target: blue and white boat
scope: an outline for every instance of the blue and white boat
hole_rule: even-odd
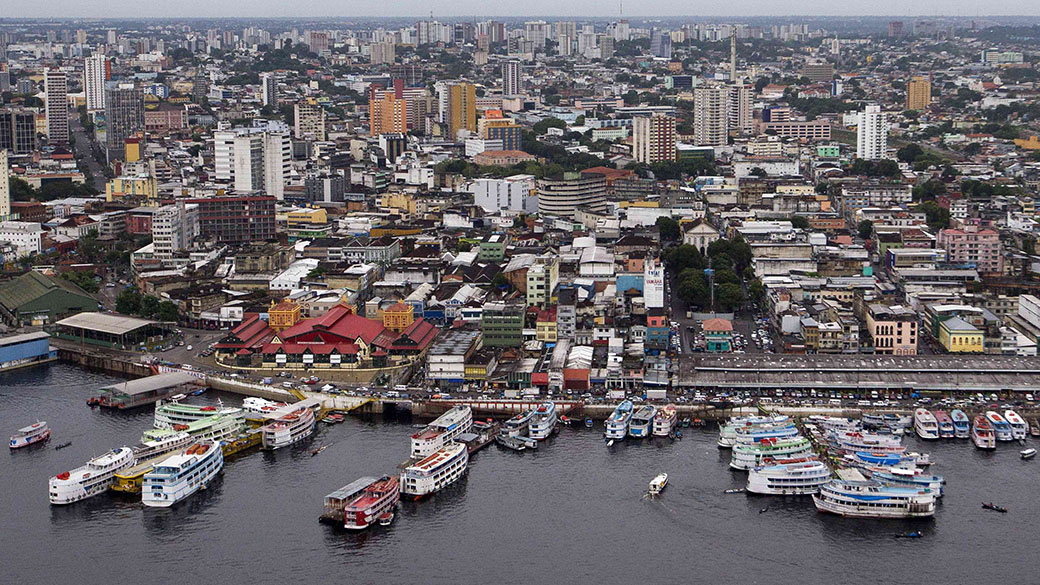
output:
[[[937,496],[932,490],[898,486],[888,486],[875,481],[857,481],[833,480],[820,486],[820,491],[812,496],[818,511],[831,513],[848,517],[871,518],[917,518],[934,516]]]
[[[950,412],[953,423],[955,432],[955,438],[970,438],[970,422],[964,410],[956,409]]]
[[[808,495],[818,491],[819,486],[831,480],[831,471],[826,465],[814,457],[810,457],[799,461],[779,463],[754,467],[749,472],[746,491],[750,493],[773,495]]]
[[[644,405],[631,416],[629,427],[629,436],[636,438],[645,438],[651,435],[653,427],[653,421],[657,414],[657,408],[652,405]]]
[[[728,448],[733,447],[736,443],[736,439],[737,431],[743,429],[746,431],[751,430],[768,430],[789,427],[794,425],[787,416],[781,415],[780,416],[766,417],[760,416],[738,417],[732,418],[725,424],[720,427],[720,437],[717,443],[720,448]]]
[[[871,479],[890,486],[900,486],[931,490],[940,498],[943,494],[944,478],[939,475],[927,474],[910,467],[889,467],[870,470]]]
[[[534,416],[535,412],[534,409],[522,412],[506,421],[503,426],[503,433],[513,437],[524,435],[528,434],[531,421]]]
[[[760,442],[764,439],[781,439],[795,436],[799,434],[799,429],[792,423],[784,426],[771,426],[763,428],[757,427],[749,427],[736,429],[732,445],[749,445]]]
[[[629,423],[632,416],[633,402],[626,400],[619,404],[615,409],[606,422],[605,438],[608,440],[624,439],[627,435]]]
[[[997,441],[1002,442],[1012,441],[1014,439],[1011,425],[999,414],[993,411],[986,411],[985,416],[992,427]]]
[[[549,437],[554,430],[557,422],[557,417],[556,406],[554,402],[548,401],[538,406],[535,410],[529,425],[529,437],[538,440],[543,440]]]
[[[145,474],[142,481],[142,504],[151,507],[169,507],[195,493],[201,489],[205,489],[213,478],[222,471],[224,463],[220,441],[206,440],[196,443],[187,449],[177,453],[156,464],[152,471]]]
[[[855,467],[890,467],[911,465],[914,466],[926,466],[930,464],[927,455],[923,456],[915,453],[873,452],[861,451],[855,451],[844,456],[844,461]]]

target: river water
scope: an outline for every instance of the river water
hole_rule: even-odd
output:
[[[597,583],[830,584],[1039,582],[1036,533],[1040,522],[1039,461],[1020,461],[1018,445],[1002,444],[995,454],[978,452],[965,441],[924,444],[909,438],[911,449],[930,452],[937,462],[931,469],[947,478],[947,492],[934,519],[919,521],[850,520],[817,513],[810,499],[722,494],[726,488],[743,487],[744,474],[727,469],[728,453],[715,447],[716,431],[690,429],[682,441],[623,443],[608,449],[601,439],[602,429],[566,428],[537,451],[517,453],[491,446],[472,457],[468,477],[427,501],[402,503],[393,525],[354,535],[317,523],[324,495],[361,476],[392,473],[407,454],[412,422],[353,418],[337,426],[320,425],[316,442],[331,446],[314,458],[307,448],[248,453],[228,461],[223,475],[208,490],[169,510],[145,509],[138,501],[107,494],[63,508],[48,505],[47,479],[115,446],[134,444],[153,419],[150,407],[124,414],[86,407],[89,392],[115,379],[59,363],[0,375],[0,432],[6,436],[39,418],[53,428],[51,443],[0,455],[0,583],[211,583],[284,583],[307,582],[449,584],[487,582],[510,584]],[[670,474],[670,485],[657,501],[641,499],[650,478],[662,471]],[[237,403],[238,397],[210,392],[194,401]],[[1011,513],[1001,514],[981,509],[983,499],[1005,504]],[[921,529],[927,537],[912,541],[893,538],[896,533]],[[53,445],[69,440],[74,444],[59,451]]]

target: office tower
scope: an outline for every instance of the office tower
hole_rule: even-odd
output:
[[[32,153],[37,148],[36,115],[33,110],[25,108],[2,108],[0,112],[0,149],[6,150],[13,154],[20,155]]]
[[[76,30],[76,40],[77,44],[81,45],[85,45],[87,42],[87,31],[82,29]]]
[[[857,157],[865,159],[881,159],[885,157],[887,149],[887,116],[878,105],[867,105],[865,110],[857,114],[858,127],[857,132]]]
[[[98,112],[105,110],[105,89],[106,83],[110,78],[110,65],[107,56],[101,53],[96,53],[84,59],[84,79],[83,83],[87,112]]]
[[[597,35],[597,42],[599,50],[599,55],[601,59],[606,60],[612,58],[614,54],[614,44],[615,42],[613,36],[603,34],[601,35]]]
[[[192,102],[198,104],[202,103],[209,91],[209,79],[208,75],[203,68],[200,66],[196,68],[195,75],[193,79],[192,90]]]
[[[521,63],[517,60],[508,60],[502,62],[503,95],[508,96],[515,96],[521,94]]]
[[[816,62],[814,63],[807,63],[803,66],[802,75],[814,83],[825,82],[830,82],[834,77],[835,70],[833,64],[826,62]]]
[[[382,42],[378,43],[371,43],[369,46],[370,62],[373,64],[392,64],[396,58],[395,49],[395,44],[392,42]]]
[[[536,51],[540,49],[544,50],[546,44],[548,24],[544,21],[529,21],[524,23],[524,38],[533,43]]]
[[[395,164],[397,160],[407,150],[407,139],[405,133],[387,133],[379,135],[379,145],[385,154],[387,165],[391,166]]]
[[[906,109],[913,110],[924,110],[931,104],[931,85],[930,80],[926,77],[918,76],[913,78],[907,83],[906,104]]]
[[[651,37],[650,52],[654,57],[666,59],[671,59],[672,55],[672,46],[671,37],[669,33],[660,29],[654,28],[651,33]]]
[[[117,32],[113,29],[109,29],[106,34],[106,43],[110,45],[115,45],[118,40]]]
[[[221,130],[214,133],[214,177],[217,181],[231,183],[236,191],[247,193],[257,191],[261,191],[281,201],[284,197],[285,184],[289,177],[291,168],[292,148],[291,138],[287,132],[267,130],[255,128],[241,128],[229,130]]]
[[[392,91],[381,92],[381,97],[376,98],[377,92],[374,88],[370,91],[369,103],[370,123],[370,136],[376,136],[386,133],[406,133],[408,129],[407,120],[408,122],[407,100]]]
[[[753,90],[752,86],[743,84],[729,86],[728,122],[729,130],[746,135],[752,133],[753,127],[753,116],[751,104],[751,97]]]
[[[904,28],[904,23],[901,21],[890,21],[888,24],[888,37],[899,37],[903,36]]]
[[[488,110],[483,118],[479,120],[477,131],[480,138],[484,140],[502,140],[502,150],[522,150],[522,127],[512,119],[504,117],[500,110]]]
[[[105,98],[106,140],[107,157],[110,163],[117,159],[124,159],[126,152],[126,140],[130,137],[144,129],[144,109],[143,92],[131,83],[111,83],[107,83]]]
[[[658,113],[651,116],[641,116],[633,118],[633,132],[632,136],[633,150],[633,156],[637,162],[649,164],[667,161],[674,161],[676,157],[676,118]]]
[[[278,104],[277,87],[277,80],[273,72],[269,72],[261,75],[261,100],[263,106],[277,108]]]
[[[444,122],[447,126],[449,137],[454,140],[461,129],[476,131],[477,127],[476,118],[476,103],[475,86],[467,83],[452,83],[443,85],[440,97]]]
[[[392,80],[402,80],[405,86],[413,86],[421,84],[423,79],[423,71],[422,64],[412,63],[406,64],[393,64],[390,71]]]
[[[294,115],[294,132],[295,138],[303,140],[326,141],[326,116],[324,108],[312,97],[295,104]]]
[[[67,76],[64,72],[48,68],[45,71],[45,109],[48,138],[51,144],[68,144],[69,138],[68,82]]]
[[[6,221],[10,219],[11,210],[10,199],[9,172],[8,159],[7,150],[0,148],[0,221]]]
[[[156,208],[152,216],[151,230],[153,241],[154,254],[158,258],[168,259],[173,257],[176,253],[189,248],[199,232],[199,208],[197,204],[187,204],[182,202]]]
[[[694,88],[694,139],[696,144],[700,146],[720,146],[728,144],[729,94],[729,88],[722,86],[711,86]]]
[[[567,56],[573,55],[574,45],[577,35],[576,23],[572,21],[568,22],[555,22],[555,39],[557,43],[557,54]]]
[[[185,203],[198,205],[199,233],[203,238],[211,238],[221,243],[237,243],[260,242],[276,237],[275,197],[256,195],[243,195],[241,196],[219,196],[189,199]]]
[[[326,32],[314,31],[309,32],[308,45],[311,51],[312,52],[320,55],[323,51],[327,51],[329,48],[328,35]]]

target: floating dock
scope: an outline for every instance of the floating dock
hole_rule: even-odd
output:
[[[319,517],[320,522],[343,527],[344,521],[345,506],[371,484],[378,480],[374,477],[362,477],[325,496],[324,499],[324,509],[322,513]]]
[[[153,404],[159,400],[178,393],[190,393],[202,381],[196,376],[187,372],[172,372],[159,374],[140,379],[120,383],[100,389],[98,393],[90,397],[87,402],[91,406],[99,406],[120,409],[126,409]]]

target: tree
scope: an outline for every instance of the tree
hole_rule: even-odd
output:
[[[510,284],[506,276],[502,272],[498,272],[494,277],[492,281],[492,285],[498,288],[502,289],[509,288]]]
[[[656,226],[660,234],[662,240],[669,241],[677,241],[680,236],[680,226],[675,220],[669,217],[662,216],[657,219]]]
[[[158,298],[154,296],[148,295],[142,297],[138,313],[143,317],[150,318],[154,317],[158,313],[158,309],[160,302]]]
[[[924,150],[919,145],[912,143],[900,148],[897,152],[897,159],[906,163],[912,163],[919,157],[924,154]]]
[[[933,178],[925,182],[914,187],[913,192],[914,199],[918,201],[930,201],[935,199],[939,196],[946,194],[947,190],[946,184],[941,179]]]
[[[745,296],[741,288],[738,284],[730,283],[726,283],[716,286],[715,299],[716,305],[728,311],[739,308],[746,301]]]
[[[536,135],[542,135],[546,133],[549,128],[554,128],[567,129],[567,123],[560,119],[554,117],[550,117],[542,120],[533,125],[533,130]]]
[[[682,274],[684,270],[689,269],[701,270],[707,266],[704,257],[700,251],[693,245],[683,244],[678,246],[669,248],[662,253],[662,258],[670,270],[675,273]]]
[[[765,293],[764,287],[760,279],[754,278],[748,284],[748,291],[750,299],[756,302],[760,301],[763,297]]]
[[[923,211],[926,215],[926,220],[930,228],[934,230],[945,229],[949,227],[950,217],[949,209],[940,206],[934,201],[925,201],[916,207],[916,211]]]
[[[88,293],[95,293],[99,291],[99,286],[92,273],[86,272],[66,272],[61,274],[62,278],[71,282]]]
[[[791,223],[794,228],[802,229],[806,230],[809,229],[809,221],[805,216],[795,215],[790,218]]]
[[[120,313],[130,315],[139,313],[141,305],[141,295],[135,289],[127,288],[116,297],[116,311]]]
[[[172,322],[177,322],[179,319],[179,311],[176,304],[169,300],[163,300],[158,305],[156,317],[158,320]]]
[[[857,227],[859,236],[863,239],[869,239],[873,233],[873,224],[871,220],[863,220],[859,222]]]

